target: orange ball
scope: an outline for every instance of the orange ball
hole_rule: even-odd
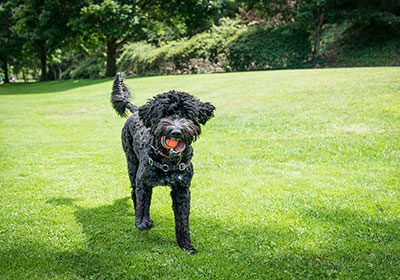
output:
[[[174,148],[178,145],[178,141],[173,139],[166,139],[165,143],[167,147],[168,146],[170,148]]]

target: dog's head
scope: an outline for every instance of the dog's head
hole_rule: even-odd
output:
[[[184,92],[169,91],[169,92],[158,95],[139,108],[139,115],[145,126],[149,128],[156,140],[166,148],[170,148],[173,153],[180,154],[185,150],[187,146],[194,142],[201,133],[201,129],[200,125],[204,125],[208,120],[214,116],[215,107],[210,103],[201,101],[189,94]]]

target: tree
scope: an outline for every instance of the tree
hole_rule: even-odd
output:
[[[114,76],[116,72],[116,61],[118,49],[126,42],[134,36],[140,36],[140,27],[139,23],[141,14],[140,11],[140,7],[137,2],[129,1],[99,0],[101,1],[89,1],[81,10],[79,18],[75,19],[74,24],[75,29],[82,32],[86,36],[95,36],[105,43],[107,55],[106,70],[106,77]]]
[[[49,57],[56,49],[64,45],[73,35],[72,30],[68,23],[71,17],[79,12],[79,0],[69,1],[67,6],[65,1],[59,0],[45,1],[47,0],[24,0],[15,10],[18,19],[15,25],[15,29],[20,35],[26,39],[26,47],[36,54],[40,61],[41,69],[41,74],[40,81],[47,81],[47,65]]]
[[[15,23],[15,18],[13,15],[13,10],[15,7],[15,2],[11,1],[6,1],[0,4],[0,63],[4,73],[4,82],[7,83],[9,82],[8,68],[10,63],[12,59],[16,58],[21,52],[21,47],[23,43],[22,38],[17,35],[12,29]]]
[[[384,0],[382,1],[374,0],[278,0],[249,0],[243,1],[248,9],[256,9],[262,12],[267,17],[271,18],[275,17],[275,22],[284,23],[294,22],[298,24],[309,33],[312,43],[313,59],[317,59],[320,55],[320,44],[324,25],[330,23],[342,23],[347,21],[355,25],[360,25],[367,26],[373,21],[380,24],[397,25],[400,21],[400,1],[390,0]]]
[[[158,20],[167,19],[167,23],[172,25],[177,24],[183,24],[185,28],[184,36],[192,36],[200,32],[204,31],[212,26],[212,24],[218,22],[226,5],[229,0],[169,0],[165,1],[161,1],[160,7],[162,12],[154,15],[159,16]]]
[[[173,25],[181,24],[185,25],[185,33],[190,35],[199,30],[199,28],[206,25],[215,13],[211,12],[218,6],[218,1],[213,2],[207,1],[188,0],[180,1],[176,0],[170,1],[165,0],[145,1],[111,0],[89,0],[82,9],[79,17],[74,22],[75,29],[81,32],[87,36],[97,36],[106,46],[106,76],[110,77],[115,75],[117,70],[116,62],[118,53],[122,46],[129,41],[135,41],[146,38],[147,34],[154,28],[158,28],[163,25],[156,25],[157,21]]]
[[[341,1],[329,0],[308,0],[304,1],[299,1],[296,8],[294,17],[303,27],[310,35],[312,39],[313,53],[312,58],[314,60],[320,57],[320,45],[322,33],[322,29],[324,25],[328,22],[330,14],[334,9],[335,2],[339,2]]]
[[[320,45],[323,27],[326,23],[335,24],[340,24],[344,22],[350,23],[352,27],[357,26],[367,27],[373,24],[380,25],[381,32],[384,33],[388,31],[386,27],[392,25],[398,26],[400,22],[400,12],[399,14],[400,5],[400,1],[386,0],[381,1],[373,0],[358,0],[354,1],[350,0],[306,0],[302,1],[298,1],[295,17],[304,27],[310,33],[313,43],[313,59],[320,58]],[[372,34],[376,37],[379,34]]]
[[[271,22],[276,22],[280,24],[291,23],[295,23],[300,25],[302,29],[307,31],[312,39],[313,51],[313,58],[319,57],[320,53],[320,43],[323,25],[327,23],[328,13],[333,6],[334,2],[340,2],[340,0],[264,0],[258,1],[250,0],[246,2],[249,8],[254,8],[263,12],[266,17],[269,17]]]

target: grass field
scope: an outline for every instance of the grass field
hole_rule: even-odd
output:
[[[0,86],[0,279],[331,279],[400,279],[400,68],[356,68],[312,70],[256,72],[205,75],[169,76],[128,79],[134,102],[139,105],[152,96],[170,89],[185,90],[217,106],[216,117],[204,127],[202,136],[195,144],[195,175],[192,185],[191,229],[193,242],[199,253],[192,256],[180,250],[175,242],[173,216],[168,187],[157,187],[154,192],[151,210],[156,227],[149,232],[138,232],[133,225],[133,211],[125,160],[120,141],[120,133],[124,120],[118,117],[108,104],[112,80],[90,81],[70,81]]]

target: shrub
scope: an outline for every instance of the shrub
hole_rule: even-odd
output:
[[[336,51],[337,57],[337,62],[333,65],[348,66],[367,66],[400,65],[400,24],[379,24],[374,22],[364,26],[359,26],[355,25],[350,27],[344,32],[342,37],[337,42],[336,46],[334,45],[331,47]]]
[[[120,68],[131,74],[135,74],[139,75],[144,74],[183,73],[189,73],[220,72],[229,68],[226,57],[226,51],[231,42],[247,30],[247,27],[242,24],[238,21],[229,19],[222,19],[220,25],[212,27],[209,31],[198,34],[189,39],[185,38],[179,40],[171,41],[162,45],[158,48],[147,43],[141,42],[128,44],[124,49],[119,61]]]
[[[280,26],[265,28],[255,28],[246,33],[242,34],[237,40],[233,41],[229,47],[229,53],[228,57],[229,63],[233,70],[275,69],[286,68],[300,68],[304,67],[310,53],[310,45],[307,33],[293,25]]]
[[[96,57],[87,57],[83,59],[75,65],[75,64],[68,69],[66,74],[63,74],[67,77],[73,79],[92,79],[102,77],[104,77],[104,71],[105,67],[104,62],[104,57],[100,56]]]
[[[184,73],[195,73],[218,72],[234,70],[244,70],[290,68],[302,68],[307,60],[310,50],[310,45],[308,39],[308,34],[292,25],[281,26],[272,28],[254,28],[250,29],[236,20],[222,19],[220,26],[213,26],[209,31],[198,34],[189,39],[186,38],[169,42],[157,48],[144,42],[133,43],[126,46],[119,61],[120,67],[129,73],[138,75],[145,74]]]
[[[136,74],[145,73],[149,70],[155,67],[157,56],[158,58],[157,52],[157,48],[145,42],[137,42],[135,43],[131,43],[126,45],[119,59],[118,63],[120,69],[129,73],[134,73]]]

